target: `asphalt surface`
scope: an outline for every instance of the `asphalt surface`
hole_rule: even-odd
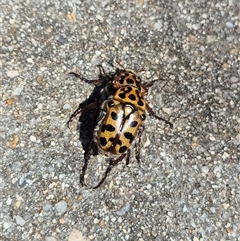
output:
[[[42,240],[46,241],[117,240],[147,241],[152,240],[163,241],[240,240],[240,164],[240,54],[240,4],[238,0],[226,1],[150,1],[106,1],[2,1],[1,27],[2,37],[1,69],[1,153],[1,240]],[[140,166],[136,160],[133,152],[127,167],[124,160],[116,166],[99,189],[91,189],[101,178],[108,164],[107,160],[101,155],[91,156],[85,178],[86,186],[80,187],[79,178],[83,164],[84,153],[77,128],[77,119],[67,128],[66,123],[75,109],[91,95],[95,86],[84,82],[68,73],[75,70],[89,80],[98,79],[98,64],[102,64],[106,72],[115,72],[118,60],[124,68],[135,69],[145,82],[158,79],[148,92],[147,101],[156,113],[174,124],[173,130],[157,119],[147,116],[142,141]]]

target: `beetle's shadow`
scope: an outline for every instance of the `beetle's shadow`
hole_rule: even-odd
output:
[[[94,84],[95,86],[92,92],[88,98],[81,103],[80,103],[78,108],[73,114],[71,118],[74,117],[74,113],[81,109],[81,115],[79,116],[77,129],[79,133],[79,139],[82,145],[84,152],[84,159],[87,160],[89,159],[90,155],[98,155],[98,149],[96,144],[94,140],[94,131],[98,124],[100,118],[101,120],[101,105],[106,97],[103,90],[106,86],[112,79],[112,74],[105,74],[101,69],[97,80],[88,80],[83,78],[78,74],[73,72],[69,73],[72,74],[76,77],[81,79],[79,80],[86,82],[90,84]]]

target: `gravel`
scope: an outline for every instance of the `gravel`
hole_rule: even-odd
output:
[[[1,240],[43,240],[47,241],[126,240],[142,241],[149,240],[191,240],[195,241],[212,240],[240,240],[240,187],[240,127],[240,61],[239,57],[240,41],[239,1],[162,1],[109,1],[3,1],[1,5],[2,56],[0,137],[1,141],[0,151],[2,157],[0,186],[1,190]],[[144,81],[158,80],[149,91],[147,101],[157,114],[171,121],[174,125],[172,130],[162,122],[148,116],[142,138],[141,161],[139,166],[133,154],[127,167],[124,160],[114,168],[102,186],[95,190],[91,188],[98,183],[107,165],[106,159],[100,155],[92,156],[85,176],[86,186],[79,186],[79,177],[83,164],[84,154],[77,129],[77,120],[73,121],[73,128],[67,129],[66,122],[75,109],[92,94],[94,87],[69,74],[70,71],[77,71],[87,79],[97,79],[99,74],[96,65],[102,64],[106,72],[113,72],[118,65],[116,59],[126,68],[135,69]]]

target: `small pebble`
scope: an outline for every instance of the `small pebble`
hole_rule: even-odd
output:
[[[65,110],[71,109],[71,105],[69,104],[64,104],[63,107],[63,109],[67,109]]]
[[[7,71],[6,73],[8,77],[13,78],[19,75],[19,72],[15,70],[9,70],[11,71]]]
[[[168,113],[166,114],[171,115],[171,111],[172,112],[170,108],[162,108],[163,112]]]
[[[56,212],[60,215],[66,212],[67,210],[67,203],[63,200],[55,204],[55,206]]]
[[[122,208],[116,212],[119,216],[122,216],[128,212],[130,208],[130,204],[129,203],[125,203],[127,204]]]
[[[17,215],[16,218],[16,223],[21,226],[23,226],[25,223],[25,221],[21,216]]]
[[[209,172],[209,168],[206,166],[202,166],[201,171],[203,172],[201,173],[207,174]]]
[[[43,206],[43,210],[46,212],[48,212],[52,207],[52,205],[50,204],[46,204]]]
[[[45,241],[59,241],[54,237],[47,237],[46,236]]]
[[[160,20],[156,22],[154,26],[154,30],[160,30],[162,27],[162,20],[161,22]]]
[[[32,135],[30,137],[30,141],[35,142],[36,142],[36,137]]]
[[[233,28],[234,26],[232,22],[226,22],[226,26],[229,28]]]
[[[34,63],[34,61],[30,58],[28,58],[26,59],[28,63]]]
[[[229,154],[226,152],[224,152],[222,156],[222,157],[224,160],[228,158],[229,158]]]
[[[20,86],[16,88],[12,91],[12,95],[17,96],[19,96],[23,90],[24,86]]]
[[[3,228],[6,229],[10,228],[12,225],[12,223],[8,222],[4,222],[3,224]]]

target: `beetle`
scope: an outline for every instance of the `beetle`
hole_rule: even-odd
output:
[[[97,101],[90,103],[84,108],[78,108],[69,119],[68,125],[77,114],[81,114],[94,107],[96,109],[98,117],[94,124],[91,146],[89,146],[90,149],[92,144],[96,144],[99,152],[104,155],[110,157],[109,164],[101,180],[94,188],[98,188],[103,183],[114,166],[115,166],[126,157],[126,164],[129,164],[130,154],[130,149],[135,141],[135,156],[138,162],[140,162],[140,154],[141,136],[144,129],[144,122],[146,118],[146,111],[152,116],[159,120],[163,121],[172,128],[173,124],[163,118],[156,115],[145,99],[148,92],[148,88],[152,86],[156,80],[143,84],[141,78],[132,69],[116,69],[115,73],[106,74],[102,67],[100,67],[100,71],[102,71],[104,78],[91,83],[96,84],[105,81],[100,92],[101,93]],[[89,154],[85,156],[85,161],[80,178],[80,183],[84,186],[84,177],[90,156]],[[92,81],[84,79],[83,80],[89,83]]]

